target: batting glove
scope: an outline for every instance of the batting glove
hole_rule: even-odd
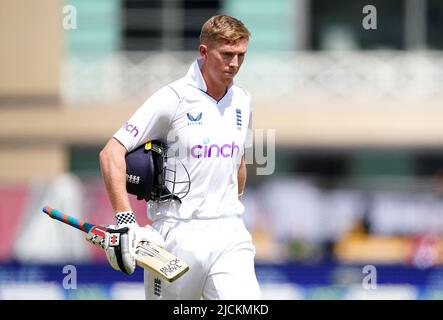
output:
[[[158,231],[154,230],[149,224],[142,228],[137,224],[134,213],[131,211],[126,212],[121,212],[116,214],[117,226],[113,225],[107,226],[105,235],[103,240],[96,236],[95,241],[101,243],[105,250],[107,259],[111,266],[116,270],[121,271],[127,274],[131,274],[134,272],[136,265],[135,259],[137,246],[143,241],[151,242],[163,247],[164,245],[164,240]]]
[[[135,252],[136,248],[141,241],[145,241],[154,243],[162,247],[164,246],[164,240],[160,233],[149,225],[143,226],[145,227],[140,227],[136,221],[135,214],[131,211],[116,213],[117,225],[118,228],[128,228],[129,245],[130,254],[135,258]]]

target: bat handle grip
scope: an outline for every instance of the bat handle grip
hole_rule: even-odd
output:
[[[58,220],[78,229],[84,232],[88,233],[93,226],[93,225],[89,223],[79,219],[75,218],[49,206],[46,206],[41,210],[45,213],[52,218]]]

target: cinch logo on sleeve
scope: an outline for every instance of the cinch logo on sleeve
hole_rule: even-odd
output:
[[[133,134],[134,138],[138,135],[139,132],[136,126],[132,125],[127,122],[125,122],[125,124],[123,126],[126,130],[127,131],[131,134]]]
[[[198,144],[191,147],[191,156],[195,158],[206,158],[217,157],[232,158],[240,152],[240,147],[233,142],[230,144],[226,144],[220,145],[216,144],[206,145],[202,145]]]

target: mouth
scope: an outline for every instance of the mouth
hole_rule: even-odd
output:
[[[225,71],[224,74],[230,77],[234,77],[236,74],[236,72]]]

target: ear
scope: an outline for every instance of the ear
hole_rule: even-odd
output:
[[[202,58],[206,58],[207,57],[207,53],[208,49],[207,45],[201,44],[200,43],[199,50],[200,55]]]

